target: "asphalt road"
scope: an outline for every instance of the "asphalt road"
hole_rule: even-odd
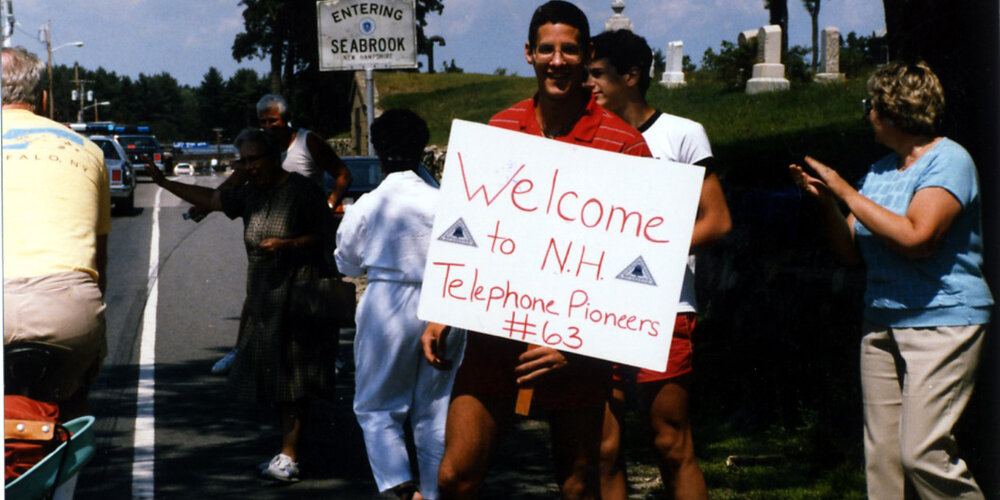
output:
[[[158,188],[149,182],[139,183],[133,212],[115,215],[110,239],[107,295],[108,353],[101,375],[92,392],[91,403],[95,416],[98,454],[84,470],[77,488],[77,498],[99,500],[150,497],[163,499],[378,498],[359,429],[352,413],[353,382],[349,368],[339,379],[335,401],[314,400],[306,421],[302,453],[303,481],[290,485],[279,485],[257,477],[256,465],[269,459],[280,447],[280,437],[270,408],[246,406],[227,395],[225,378],[211,375],[210,368],[234,343],[244,291],[246,258],[242,243],[242,224],[216,212],[198,224],[181,218],[189,205],[163,190],[156,209]],[[524,419],[510,432],[496,455],[483,496],[487,498],[552,498],[558,496],[552,481],[545,423]],[[134,473],[137,409],[151,409],[154,449],[151,474]],[[151,404],[137,404],[140,356],[144,330],[148,344],[155,326],[155,355]],[[211,187],[221,182],[223,177],[182,177],[182,181]],[[350,364],[352,331],[341,333],[341,356]],[[150,271],[151,239],[158,232],[158,261]],[[144,311],[156,321],[144,321]],[[154,232],[154,213],[159,219]]]

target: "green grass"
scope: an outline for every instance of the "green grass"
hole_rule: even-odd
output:
[[[830,85],[794,85],[791,91],[751,95],[728,89],[726,85],[713,83],[694,84],[676,89],[667,89],[658,85],[652,86],[647,95],[650,104],[659,109],[696,120],[704,125],[713,143],[723,145],[744,141],[769,138],[807,130],[828,128],[832,126],[840,130],[851,130],[865,127],[859,102],[866,96],[863,81],[855,80],[844,84]]]
[[[872,143],[869,125],[862,118],[860,101],[865,95],[864,80],[855,79],[840,85],[794,84],[789,91],[751,96],[717,83],[694,83],[682,88],[670,89],[654,84],[647,93],[650,104],[659,109],[701,122],[706,128],[722,173],[735,175],[734,179],[743,185],[783,183],[789,162],[801,162],[802,156],[809,154],[831,165],[839,167],[850,177],[859,175],[884,152]],[[484,123],[495,113],[533,94],[536,88],[534,78],[475,74],[379,73],[375,79],[380,92],[380,108],[408,107],[427,119],[431,134],[430,144],[446,146],[452,120],[456,118]]]
[[[428,121],[431,134],[430,144],[446,146],[452,120],[456,118],[476,122],[485,123],[497,112],[532,95],[535,88],[535,79],[519,77],[470,74],[440,74],[389,73],[377,76],[377,84],[380,94],[380,107],[384,109],[399,107],[410,108]]]

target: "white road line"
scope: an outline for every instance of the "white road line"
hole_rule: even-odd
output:
[[[159,218],[162,189],[158,187],[153,208],[147,292],[148,296],[143,314],[139,360],[139,369],[134,436],[134,454],[132,468],[132,499],[154,499],[155,429],[154,401],[155,389],[155,352],[158,291],[159,249]]]

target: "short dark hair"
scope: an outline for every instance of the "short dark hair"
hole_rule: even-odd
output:
[[[652,51],[645,38],[635,34],[629,30],[622,29],[614,31],[601,33],[590,39],[593,46],[593,61],[606,58],[619,74],[624,75],[633,67],[639,68],[639,88],[644,96],[651,84],[650,69],[652,62]]]
[[[410,170],[416,167],[422,156],[429,139],[429,130],[425,121],[412,110],[400,108],[388,109],[374,120],[371,126],[371,140],[383,167],[386,171],[391,172]]]
[[[535,10],[530,23],[528,37],[529,49],[534,50],[537,42],[539,28],[546,23],[563,24],[576,28],[579,33],[578,41],[584,49],[590,37],[589,22],[585,14],[576,6],[569,2],[561,0],[552,0],[540,6]]]

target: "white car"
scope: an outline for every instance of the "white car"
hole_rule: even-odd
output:
[[[175,176],[184,175],[194,175],[195,171],[194,167],[189,163],[179,163],[173,167],[173,173]]]

